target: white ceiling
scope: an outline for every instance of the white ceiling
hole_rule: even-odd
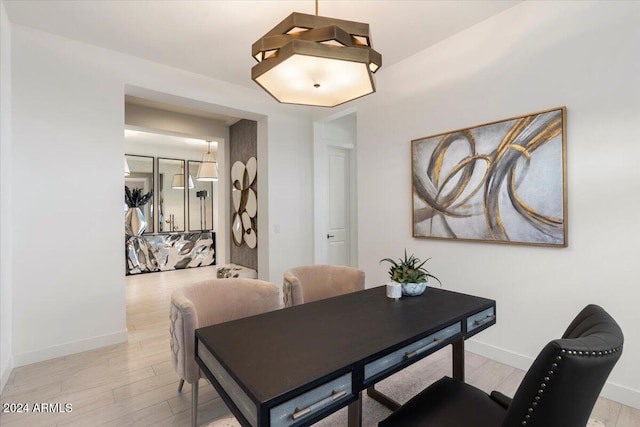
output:
[[[157,62],[248,87],[259,87],[250,79],[250,69],[255,63],[249,52],[253,43],[293,11],[314,14],[314,1],[229,0],[199,1],[176,0],[172,1],[117,1],[3,0],[11,22]],[[380,71],[448,37],[521,2],[500,0],[489,1],[359,0],[319,0],[319,15],[369,23],[374,47],[383,55],[383,67]]]

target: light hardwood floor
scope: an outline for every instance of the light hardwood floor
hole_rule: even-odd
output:
[[[171,293],[184,285],[215,276],[215,267],[206,267],[187,270],[131,276],[126,278],[127,325],[129,332],[128,342],[96,350],[66,356],[14,369],[7,385],[0,398],[1,403],[28,403],[32,409],[34,403],[72,403],[72,413],[0,413],[0,426],[78,426],[82,427],[103,426],[190,426],[190,388],[187,384],[181,394],[177,392],[178,378],[170,365],[168,308]],[[449,349],[444,349],[380,383],[377,388],[402,402],[406,400],[431,382],[451,373]],[[467,352],[467,381],[487,391],[497,389],[511,396],[525,372]],[[640,427],[640,411],[602,398],[596,405],[592,416],[607,427]],[[229,416],[228,410],[207,381],[200,381],[199,425],[205,425]],[[363,400],[363,423],[365,427],[373,426],[390,412],[365,396]],[[316,425],[324,427],[346,426],[346,412],[341,410]]]

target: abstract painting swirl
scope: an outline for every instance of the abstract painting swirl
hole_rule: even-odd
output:
[[[423,138],[412,141],[413,214],[413,236],[418,237],[483,241],[501,243],[514,243],[567,247],[565,164],[566,143],[565,138],[566,109],[562,107],[548,111]]]

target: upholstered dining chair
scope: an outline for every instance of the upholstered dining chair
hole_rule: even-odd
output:
[[[611,371],[621,355],[623,344],[623,334],[618,324],[604,309],[595,305],[587,305],[577,316],[570,325],[561,339],[553,340],[545,346],[528,371],[512,399],[496,391],[489,395],[470,385],[445,377],[430,386],[409,401],[386,419],[379,423],[379,427],[427,426],[432,427],[584,427],[602,388]]]
[[[284,273],[283,292],[284,303],[286,307],[328,298],[365,289],[365,273],[361,270],[345,266],[323,265],[310,265],[293,268]]]
[[[194,349],[195,345],[195,330],[199,328],[279,309],[280,305],[279,288],[275,285],[261,280],[233,278],[231,279],[213,279],[187,286],[172,293],[170,308],[170,331],[171,337],[170,344],[172,356],[172,365],[181,379],[177,390],[181,392],[185,381],[191,384],[192,392],[192,426],[197,426],[198,387],[200,378],[204,378],[195,359]]]

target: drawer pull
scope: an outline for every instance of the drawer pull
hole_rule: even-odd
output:
[[[495,319],[497,317],[494,315],[490,315],[480,320],[475,320],[473,323],[474,326],[479,326],[489,322]]]
[[[411,352],[409,352],[405,353],[404,359],[407,360],[411,358],[415,357],[424,352],[427,351],[437,345],[444,340],[444,338],[440,338],[438,339],[434,339],[433,342],[432,342],[425,346]]]
[[[344,390],[337,392],[333,391],[332,395],[318,402],[312,404],[305,408],[298,410],[296,407],[296,411],[292,415],[293,420],[297,420],[297,419],[306,415],[313,411],[334,401],[346,395],[347,392]]]

